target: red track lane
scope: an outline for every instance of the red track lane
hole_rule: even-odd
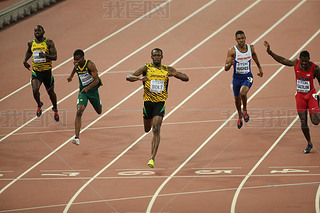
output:
[[[249,102],[250,121],[238,130],[233,119],[213,137],[164,187],[152,208],[152,212],[230,212],[231,204],[236,190],[243,179],[296,116],[294,96],[295,88],[293,68],[285,68]],[[146,164],[149,156],[152,133],[148,134],[86,187],[75,200],[68,212],[145,212],[152,196],[158,188],[234,111],[233,94],[230,87],[232,72],[222,72],[213,80],[164,121],[161,132],[161,141],[154,169],[149,169]],[[107,165],[143,134],[142,119],[142,89],[81,134],[81,146],[66,145],[7,189],[0,197],[0,211],[22,209],[13,212],[61,212],[80,187]],[[310,126],[314,148],[308,156],[302,153],[306,143],[297,121],[259,166],[245,184],[237,201],[236,212],[293,212],[315,212],[315,199],[319,184],[319,127]],[[12,70],[10,79],[8,73],[3,73],[8,81],[3,84],[2,97],[25,83],[30,75],[21,75],[22,61],[27,40],[32,38],[32,28],[44,17],[57,17],[57,21],[42,22],[49,37],[54,40],[58,48],[59,60],[56,65],[72,56],[74,49],[87,47],[130,22],[126,19],[106,20],[102,18],[103,10],[102,1],[92,1],[88,5],[76,4],[80,1],[65,1],[7,29],[0,34],[0,38],[6,35],[21,36],[14,44],[3,44],[7,59],[12,58],[16,61],[9,64],[3,63],[0,68]],[[174,66],[189,75],[190,80],[187,84],[171,78],[166,111],[167,115],[186,98],[223,67],[228,48],[235,44],[233,32],[242,28],[247,36],[247,42],[251,43],[296,5],[300,1],[262,1]],[[253,3],[248,1],[217,1],[203,11],[129,59],[101,77],[105,85],[100,90],[104,113],[141,85],[124,81],[129,72],[149,61],[150,50],[155,46],[164,49],[163,64],[171,64],[183,54]],[[2,188],[63,143],[73,135],[76,94],[59,104],[62,116],[60,124],[55,124],[50,112],[45,114],[12,136],[0,143],[0,184]],[[253,95],[273,73],[280,68],[265,52],[263,40],[268,40],[274,52],[290,58],[320,27],[318,21],[320,16],[315,10],[320,7],[320,1],[308,1],[254,45],[265,74],[263,78],[256,77],[257,69],[253,66],[255,80],[248,97]],[[115,63],[208,2],[206,1],[189,2],[174,0],[170,5],[170,19],[144,19],[107,41],[87,52],[86,58],[94,61],[100,73]],[[31,94],[31,88],[27,88],[0,104],[0,112],[25,112],[26,118],[16,117],[16,124],[1,129],[1,134],[7,134],[33,116],[34,104]],[[67,85],[65,80],[72,67],[71,62],[54,71],[57,96],[61,99],[77,88],[77,79]],[[320,40],[319,35],[305,48],[311,52],[311,60],[319,61],[320,55],[317,50]],[[83,117],[83,128],[99,117],[89,104]],[[47,108],[50,102],[43,90],[42,96]],[[218,66],[218,68],[198,68],[187,70],[182,68]],[[63,18],[59,13],[70,12],[70,18]],[[13,121],[14,114],[0,119]],[[13,48],[20,51],[21,58],[16,57]],[[78,14],[83,14],[77,18],[73,18]]]

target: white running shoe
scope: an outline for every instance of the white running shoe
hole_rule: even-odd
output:
[[[72,141],[72,143],[76,145],[80,145],[80,142],[79,138],[74,138]]]

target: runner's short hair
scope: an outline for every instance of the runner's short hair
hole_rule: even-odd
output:
[[[300,58],[305,57],[310,58],[310,55],[308,51],[302,51],[300,54],[299,58],[300,56]]]
[[[73,55],[75,56],[79,56],[84,57],[84,53],[81,49],[77,49],[74,53]]]
[[[235,37],[240,34],[244,34],[245,36],[245,34],[242,30],[238,30],[235,34]]]
[[[161,53],[161,55],[163,55],[163,51],[159,48],[154,48],[153,50],[152,48],[151,55],[153,54],[153,51],[160,51]]]

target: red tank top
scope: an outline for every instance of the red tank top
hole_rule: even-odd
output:
[[[305,93],[309,93],[310,92],[315,91],[313,80],[314,79],[313,74],[315,65],[312,61],[311,64],[311,65],[308,71],[304,71],[300,69],[300,60],[298,60],[297,63],[294,68],[296,77],[296,80],[297,92]]]

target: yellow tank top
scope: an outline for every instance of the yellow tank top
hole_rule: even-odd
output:
[[[169,79],[168,76],[168,66],[164,65],[160,67],[154,67],[152,63],[148,63],[144,65],[148,68],[147,69],[146,73],[143,73],[144,76],[147,76],[150,81],[143,82],[144,88],[144,95],[143,97],[144,101],[159,102],[166,101],[166,100],[168,96],[168,90],[167,92]]]
[[[52,64],[51,60],[47,61],[46,62],[46,58],[41,58],[40,59],[39,54],[41,51],[46,53],[49,54],[49,49],[47,44],[48,38],[45,38],[43,42],[39,43],[37,43],[35,39],[33,39],[31,48],[32,54],[32,62],[33,70],[41,72],[42,71],[50,70],[52,68]]]

